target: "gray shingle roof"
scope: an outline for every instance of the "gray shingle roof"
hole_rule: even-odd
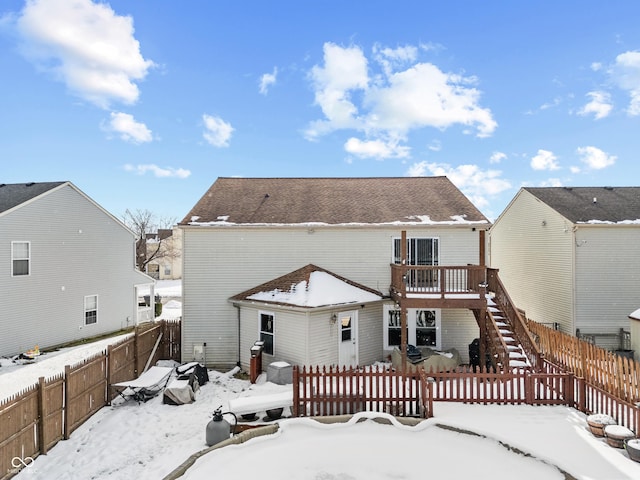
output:
[[[234,224],[301,224],[305,223],[346,224],[352,223],[377,224],[400,222],[420,222],[419,217],[427,217],[434,222],[451,222],[461,216],[468,222],[489,223],[488,219],[445,177],[377,177],[373,178],[218,178],[215,182],[185,217],[180,224],[219,222],[224,221]]]
[[[582,223],[591,221],[610,222],[616,223],[627,221],[634,221],[640,219],[640,187],[547,187],[535,188],[525,187],[524,189],[548,205],[573,223]]]
[[[0,184],[0,213],[7,211],[40,195],[67,182],[44,182],[32,183],[6,184]]]

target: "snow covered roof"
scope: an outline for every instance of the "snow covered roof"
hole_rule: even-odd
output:
[[[629,318],[636,320],[640,320],[640,309],[638,309],[636,310],[630,314],[629,313]]]
[[[184,225],[217,226],[242,225],[411,225],[437,224],[442,225],[467,224],[489,224],[488,219],[445,176],[435,177],[316,178],[218,178],[180,223]]]
[[[570,221],[577,224],[640,224],[640,187],[542,187],[538,188],[526,187],[524,189],[551,207]]]
[[[37,183],[31,182],[30,183],[8,184],[0,184],[0,213],[4,212],[35,198],[52,189],[67,182],[41,182]]]
[[[299,307],[309,308],[336,305],[364,303],[382,300],[383,294],[314,265],[310,264],[302,268],[241,293],[231,298],[232,301],[252,301]]]

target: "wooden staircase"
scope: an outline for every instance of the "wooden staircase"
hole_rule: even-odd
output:
[[[508,369],[512,370],[516,369],[527,370],[531,370],[532,366],[523,347],[519,341],[516,334],[507,317],[498,305],[494,302],[492,297],[488,295],[487,302],[487,315],[490,321],[495,325],[494,330],[499,334],[499,345],[506,349],[504,357],[496,359],[496,367],[503,369],[504,359],[508,357]]]
[[[522,315],[516,308],[499,278],[497,269],[487,269],[486,309],[480,310],[473,310],[480,329],[481,346],[484,338],[485,352],[493,367],[502,370],[518,370],[541,371],[543,367],[543,357]]]

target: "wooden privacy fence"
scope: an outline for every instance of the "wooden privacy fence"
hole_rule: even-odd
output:
[[[38,382],[0,402],[0,480],[9,478],[28,466],[40,454],[44,454],[62,439],[66,439],[93,414],[112,400],[109,390],[110,384],[137,378],[147,364],[154,364],[159,358],[180,360],[180,322],[163,321],[136,328],[134,335],[79,363],[66,367],[64,372],[49,378],[41,377]]]
[[[546,360],[582,378],[589,384],[625,402],[632,403],[640,402],[640,363],[630,358],[624,357],[596,346],[588,342],[529,320],[528,327],[535,336]]]
[[[430,391],[431,385],[423,371],[417,372],[399,372],[383,367],[372,367],[352,369],[332,367],[301,368],[293,366],[293,416],[315,416],[351,414],[363,411],[383,412],[399,416],[415,416],[427,418],[432,416],[432,407]]]

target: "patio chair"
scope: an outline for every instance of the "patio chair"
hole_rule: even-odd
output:
[[[124,400],[135,399],[138,403],[145,402],[154,397],[163,391],[169,380],[175,368],[169,367],[153,366],[146,371],[136,379],[128,381],[111,384],[111,386]]]

